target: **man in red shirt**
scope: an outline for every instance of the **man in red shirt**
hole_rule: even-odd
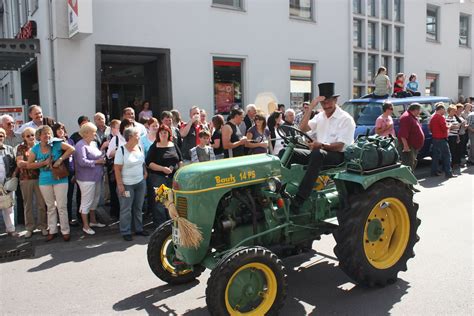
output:
[[[399,144],[399,150],[402,164],[406,165],[411,167],[412,171],[415,169],[417,162],[417,155],[419,151],[423,146],[425,138],[420,124],[418,120],[421,110],[421,105],[418,103],[412,103],[406,112],[401,115],[399,122],[399,130],[398,134]]]
[[[443,102],[438,102],[435,109],[436,111],[433,115],[430,122],[429,127],[431,131],[432,135],[432,155],[431,176],[437,176],[441,175],[438,170],[438,166],[440,161],[441,161],[446,178],[450,178],[454,177],[451,167],[451,154],[449,149],[448,140],[448,129],[445,117],[445,113],[446,111]]]

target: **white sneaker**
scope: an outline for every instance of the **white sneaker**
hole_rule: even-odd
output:
[[[101,228],[106,226],[107,225],[97,222],[96,223],[90,222],[89,225],[91,227],[97,227]]]
[[[27,238],[31,238],[32,236],[32,232],[30,231],[28,231],[26,232],[24,237]]]
[[[90,235],[94,235],[95,233],[95,231],[90,228],[87,229],[83,228],[82,229],[86,234]]]

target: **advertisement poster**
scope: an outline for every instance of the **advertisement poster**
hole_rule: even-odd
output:
[[[230,110],[234,103],[235,88],[233,83],[215,83],[215,91],[216,113],[226,113],[230,112]]]
[[[78,33],[79,29],[78,24],[78,0],[67,0],[68,2],[68,17],[69,33],[69,37],[71,37]]]
[[[12,116],[14,120],[15,124],[15,130],[25,123],[25,115],[24,106],[20,105],[21,106],[13,106],[3,105],[1,106],[0,107],[0,115],[4,115],[6,114]]]

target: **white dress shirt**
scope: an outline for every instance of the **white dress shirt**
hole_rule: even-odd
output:
[[[352,144],[354,140],[355,127],[356,127],[355,123],[352,117],[338,106],[337,105],[335,111],[329,119],[324,111],[323,111],[314,116],[308,123],[312,133],[315,135],[317,141],[323,143],[332,143],[339,142],[344,143],[344,148],[340,151],[344,151],[347,146]]]

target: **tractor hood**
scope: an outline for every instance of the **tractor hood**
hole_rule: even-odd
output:
[[[174,177],[174,190],[180,192],[191,192],[196,193],[208,191],[210,189],[229,188],[263,182],[268,178],[272,176],[281,176],[281,164],[278,157],[266,154],[260,154],[258,155],[251,155],[239,157],[192,164],[184,166],[178,170]]]

